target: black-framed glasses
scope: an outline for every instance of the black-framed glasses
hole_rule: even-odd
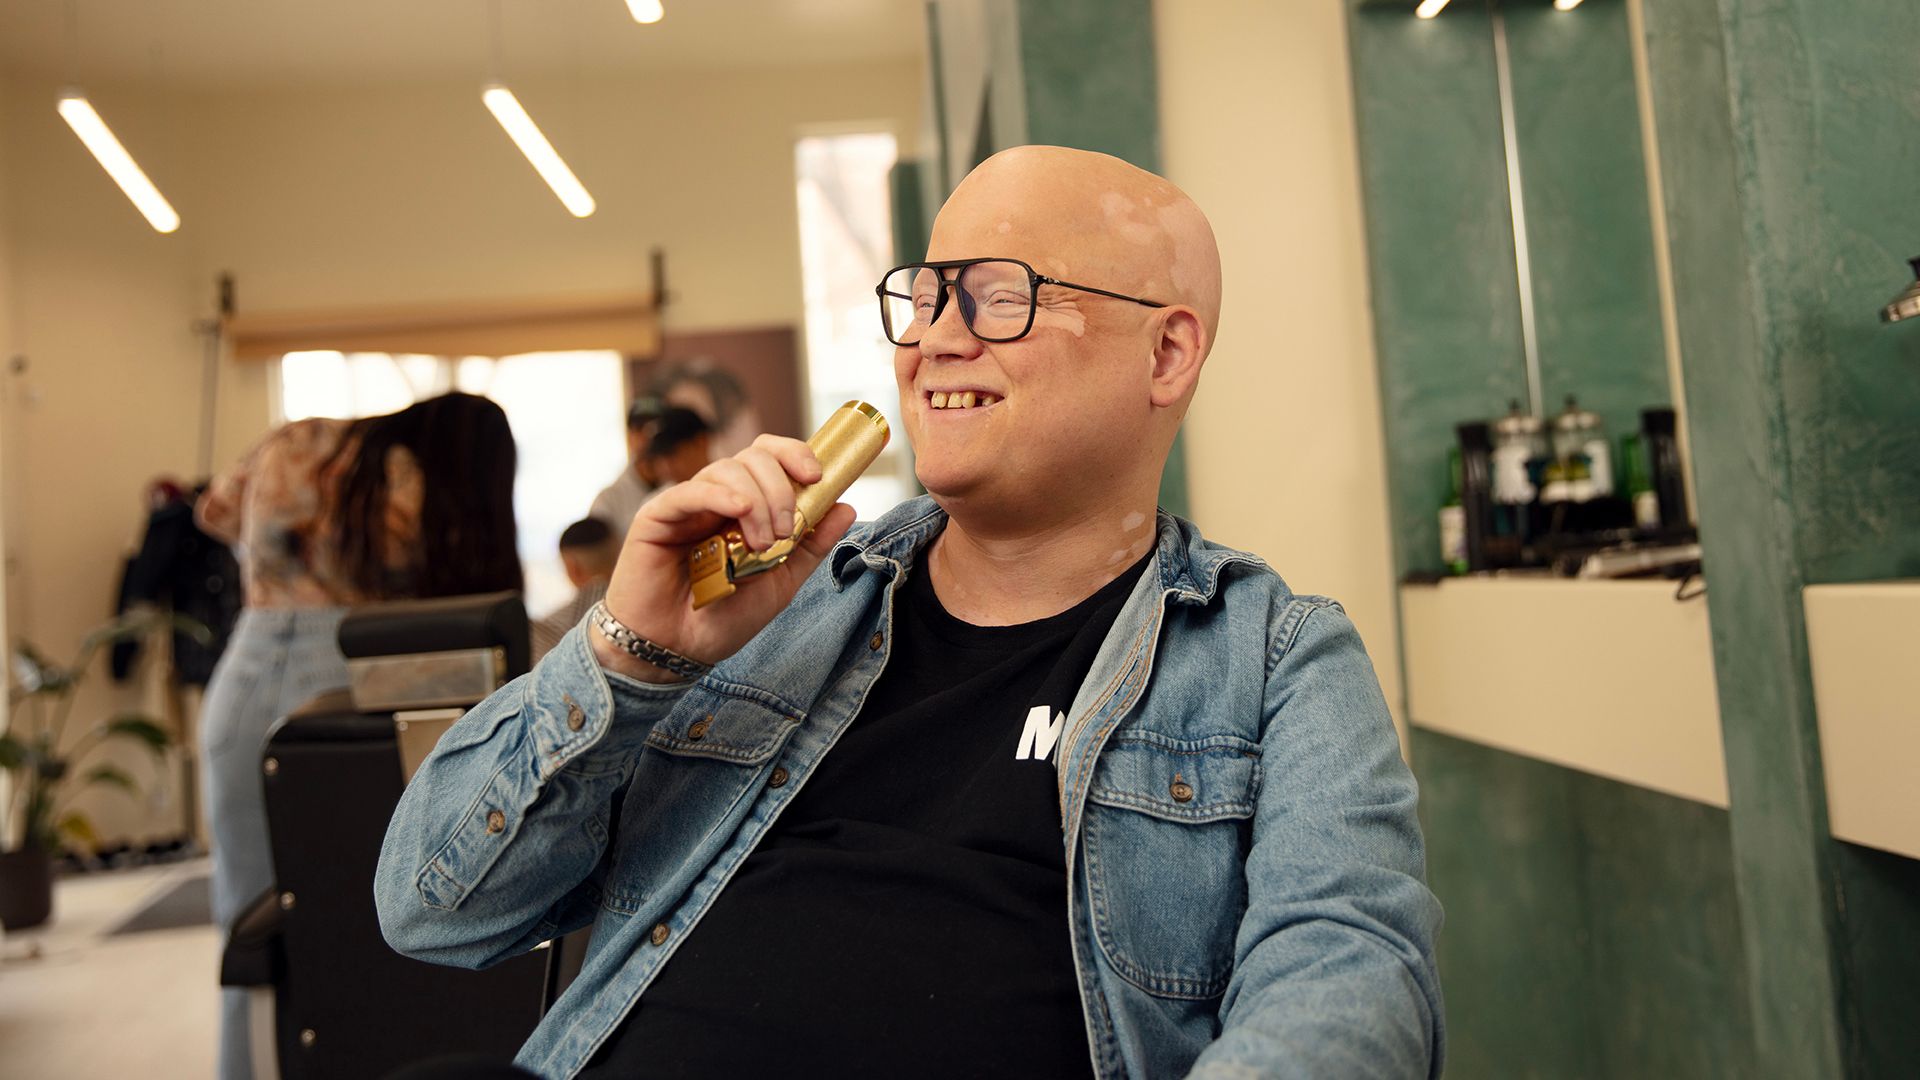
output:
[[[1011,342],[1028,334],[1034,324],[1037,288],[1044,285],[1074,289],[1155,308],[1165,308],[1166,304],[1041,275],[1023,261],[1006,258],[982,258],[902,265],[889,271],[876,288],[884,331],[889,341],[898,346],[918,345],[927,329],[943,315],[950,291],[957,298],[964,323],[976,339],[991,343]]]

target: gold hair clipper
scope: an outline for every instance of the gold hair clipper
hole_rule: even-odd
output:
[[[784,562],[859,476],[875,461],[891,437],[886,418],[875,407],[858,400],[848,402],[837,409],[808,441],[822,467],[822,478],[814,484],[795,487],[795,516],[793,533],[762,552],[750,551],[737,527],[704,540],[689,553],[688,565],[694,610],[734,594],[740,579],[770,570]]]

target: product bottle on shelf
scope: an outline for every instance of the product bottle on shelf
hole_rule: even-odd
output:
[[[1502,563],[1509,566],[1537,531],[1537,519],[1540,515],[1539,497],[1549,460],[1544,424],[1540,418],[1524,411],[1518,401],[1513,400],[1508,413],[1492,423],[1491,475],[1495,518],[1495,535],[1510,539],[1515,553],[1514,559]],[[1497,546],[1504,550],[1505,542]]]
[[[1597,413],[1580,408],[1574,395],[1568,394],[1563,411],[1554,418],[1552,437],[1554,457],[1561,466],[1561,478],[1566,485],[1561,499],[1548,499],[1543,496],[1543,501],[1563,501],[1582,502],[1612,494],[1613,488],[1609,448],[1603,422]]]
[[[1676,414],[1672,408],[1661,407],[1642,410],[1642,435],[1651,485],[1658,503],[1661,528],[1678,530],[1689,523],[1685,497],[1682,467],[1678,446]]]
[[[1642,437],[1635,432],[1623,436],[1621,441],[1622,481],[1625,496],[1632,504],[1636,527],[1643,530],[1655,530],[1661,525],[1658,500],[1653,488]]]
[[[1462,496],[1463,461],[1460,449],[1456,446],[1448,450],[1448,490],[1438,513],[1440,553],[1443,566],[1449,574],[1460,575],[1469,571],[1466,517]]]
[[[1461,463],[1460,486],[1464,525],[1465,556],[1468,569],[1472,571],[1492,569],[1497,563],[1496,549],[1501,541],[1496,535],[1492,469],[1492,445],[1489,425],[1484,422],[1469,422],[1456,427]],[[1518,548],[1509,538],[1508,546]]]

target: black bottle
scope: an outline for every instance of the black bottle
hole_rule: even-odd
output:
[[[1456,429],[1460,450],[1460,500],[1464,513],[1466,560],[1468,571],[1481,571],[1493,568],[1496,564],[1488,543],[1494,538],[1495,514],[1493,491],[1490,426],[1485,422],[1471,422],[1458,425]]]
[[[1642,439],[1653,490],[1657,500],[1661,530],[1668,531],[1685,528],[1690,524],[1686,503],[1683,474],[1677,438],[1676,415],[1672,408],[1660,407],[1642,410]]]

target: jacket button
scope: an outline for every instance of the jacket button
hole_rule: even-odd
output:
[[[1194,788],[1182,780],[1177,773],[1175,778],[1170,787],[1170,795],[1176,802],[1185,803],[1191,801],[1195,793]]]
[[[487,815],[487,833],[492,834],[497,834],[503,831],[505,824],[505,815],[500,809],[491,809]]]
[[[701,720],[695,722],[689,727],[687,735],[689,740],[696,741],[702,739],[710,727],[713,717],[709,715]]]
[[[768,783],[770,787],[775,788],[783,787],[787,782],[789,778],[789,772],[783,767],[776,767],[771,774]]]
[[[655,946],[662,946],[668,939],[670,932],[668,927],[664,923],[653,926],[650,936],[650,941]]]
[[[869,640],[870,649],[876,651],[882,647],[885,638],[881,632],[875,632]]]
[[[585,719],[583,709],[568,695],[563,695],[563,700],[567,707],[567,717],[566,722],[569,730],[577,732],[583,729]]]

